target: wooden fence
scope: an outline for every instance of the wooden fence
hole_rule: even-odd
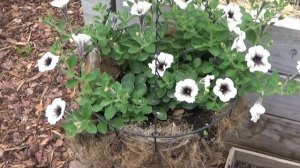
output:
[[[264,99],[264,105],[266,108],[266,112],[256,124],[251,123],[248,116],[244,119],[243,119],[241,127],[233,134],[227,137],[227,141],[235,144],[238,146],[243,146],[284,157],[300,161],[300,93],[293,96],[283,96],[277,95]],[[270,33],[273,36],[274,44],[270,50],[271,54],[270,61],[272,65],[272,69],[276,70],[283,74],[292,75],[296,73],[296,64],[299,59],[300,61],[300,31],[295,29],[300,28],[300,20],[294,20],[292,25],[284,24],[284,27],[273,27]],[[92,19],[95,14],[92,9],[94,5],[100,2],[108,4],[108,0],[82,0],[82,3],[84,11],[84,18],[86,23],[91,23]],[[256,101],[256,95],[251,95],[246,98],[250,106]],[[122,9],[122,0],[117,0],[117,10]]]

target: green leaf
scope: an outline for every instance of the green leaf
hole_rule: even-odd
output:
[[[66,87],[70,89],[73,88],[77,87],[79,82],[79,81],[75,79],[71,79],[67,81],[66,86]]]
[[[247,40],[248,40],[254,44],[256,41],[257,37],[256,32],[252,29],[251,29],[246,32],[246,36]]]
[[[128,49],[128,53],[133,54],[139,53],[141,49],[138,47],[131,47]]]
[[[143,68],[143,63],[140,61],[131,60],[129,63],[130,68],[132,71],[132,72],[137,74],[142,72]]]
[[[67,123],[63,125],[64,130],[66,131],[67,135],[74,136],[75,136],[77,132],[76,125],[75,127],[74,122],[71,121],[67,122]]]
[[[209,134],[208,133],[205,129],[203,132],[203,135],[206,137],[208,137]]]
[[[218,4],[219,4],[219,0],[212,0],[209,5],[210,8],[213,9],[217,8]]]
[[[211,72],[214,71],[214,67],[209,63],[208,62],[203,65],[202,66],[202,72],[206,74]]]
[[[139,84],[135,86],[134,91],[132,95],[134,97],[140,97],[146,94],[147,92],[147,86],[144,84]]]
[[[201,64],[201,59],[199,58],[195,58],[193,64],[195,68],[198,68]]]
[[[157,118],[161,120],[166,120],[167,118],[167,113],[163,111],[164,112],[157,112],[156,115],[157,113]]]
[[[145,114],[150,114],[152,111],[152,106],[144,105],[141,110],[142,113]]]
[[[113,102],[111,100],[107,100],[105,99],[101,101],[100,104],[101,106],[105,107],[111,104]]]
[[[91,82],[92,81],[93,81],[99,78],[100,73],[98,69],[91,71],[86,77],[87,81]]]
[[[225,72],[225,76],[230,77],[235,77],[237,73],[237,70],[229,69]]]
[[[134,83],[135,79],[135,75],[133,73],[129,73],[127,74],[121,79],[121,83]]]
[[[105,134],[107,133],[108,127],[107,129],[107,124],[103,122],[99,122],[97,125],[97,128],[100,133]]]
[[[110,48],[101,48],[101,52],[105,55],[108,55],[110,52]]]
[[[145,84],[147,79],[146,75],[144,74],[138,74],[135,79],[135,84]]]
[[[123,88],[124,91],[130,94],[134,89],[134,86],[135,78],[134,74],[130,73],[126,74],[121,80],[121,84]]]
[[[218,56],[222,53],[221,52],[220,48],[219,48],[215,46],[215,47],[209,49],[209,52],[214,56]]]
[[[71,54],[73,55],[68,59],[67,63],[69,68],[72,69],[74,68],[77,63],[77,56],[75,54]]]
[[[162,98],[166,93],[166,88],[158,88],[156,94],[158,98]]]
[[[123,113],[126,113],[127,111],[127,104],[125,104],[121,102],[120,103],[116,103],[115,105],[117,109]]]
[[[116,127],[120,129],[121,128],[122,128],[124,124],[124,120],[122,118],[118,117],[119,118],[116,118],[112,120],[112,124]]]
[[[117,111],[117,109],[112,105],[110,105],[105,111],[104,115],[107,120],[111,120],[115,115]]]
[[[147,53],[154,53],[155,51],[155,44],[151,43],[153,44],[151,44],[144,48]]]
[[[98,112],[102,111],[102,110],[104,106],[100,104],[96,104],[94,105],[93,105],[92,109],[94,112]]]
[[[89,133],[93,134],[97,133],[97,129],[96,125],[90,122],[88,122],[85,128],[85,130]]]
[[[82,115],[83,115],[85,119],[89,119],[92,113],[92,108],[91,104],[87,103],[83,105],[81,109]]]
[[[128,83],[122,83],[123,91],[129,94],[131,94],[134,89],[134,84],[132,83],[126,82]]]
[[[212,102],[210,101],[206,103],[206,108],[209,110],[214,110],[218,109],[218,105],[217,102]]]

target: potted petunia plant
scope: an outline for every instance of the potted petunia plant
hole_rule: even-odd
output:
[[[127,123],[139,124],[145,122],[154,115],[161,120],[167,120],[169,113],[177,109],[192,109],[196,108],[219,112],[225,109],[233,100],[250,93],[258,93],[260,97],[250,110],[252,122],[256,122],[265,111],[263,104],[263,97],[275,94],[292,94],[299,91],[300,85],[294,80],[299,74],[293,76],[285,81],[282,81],[278,73],[272,67],[268,59],[273,56],[267,51],[271,47],[272,41],[267,31],[280,17],[280,11],[288,4],[283,0],[275,0],[271,2],[251,2],[252,10],[247,10],[235,4],[221,4],[216,0],[209,1],[203,0],[166,0],[162,1],[132,0],[125,0],[123,4],[126,10],[115,13],[107,11],[107,6],[100,4],[94,8],[99,14],[94,24],[85,26],[77,30],[72,30],[66,12],[63,12],[64,19],[58,20],[52,17],[48,17],[43,20],[59,32],[60,37],[50,50],[38,62],[39,71],[43,72],[54,69],[58,62],[65,71],[68,77],[67,88],[78,88],[78,97],[76,101],[80,107],[68,112],[64,125],[66,132],[72,136],[82,132],[106,134],[109,130],[108,122],[121,129]],[[97,57],[112,59],[117,65],[120,72],[115,76],[101,69],[101,66],[88,71],[84,68],[91,52],[96,53]],[[54,124],[61,119],[65,111],[67,103],[60,99],[55,99],[45,112],[50,124]],[[66,11],[67,1],[55,1],[50,4]],[[99,120],[96,116],[102,116],[105,121]],[[300,61],[297,68],[300,72]],[[136,24],[131,20],[139,20]],[[246,47],[245,42],[250,43]],[[164,8],[169,10],[158,10]]]

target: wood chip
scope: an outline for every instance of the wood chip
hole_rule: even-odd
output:
[[[4,155],[4,149],[0,148],[0,160]]]
[[[35,106],[35,107],[37,111],[35,112],[39,113],[43,111],[44,109],[43,105],[43,101],[41,100],[39,104]]]
[[[42,146],[46,145],[49,141],[50,140],[50,136],[48,137],[47,137],[40,143]]]
[[[63,140],[59,139],[58,139],[55,144],[55,147],[59,147],[63,145]]]
[[[18,45],[24,46],[28,44],[27,42],[19,42],[13,39],[9,38],[5,40],[7,40],[7,41],[13,44]]]

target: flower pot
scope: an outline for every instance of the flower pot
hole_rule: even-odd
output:
[[[226,168],[242,168],[240,167],[249,168],[299,168],[300,164],[298,163],[282,159],[264,154],[259,153],[243,149],[233,147],[230,151],[227,160],[225,167]]]

